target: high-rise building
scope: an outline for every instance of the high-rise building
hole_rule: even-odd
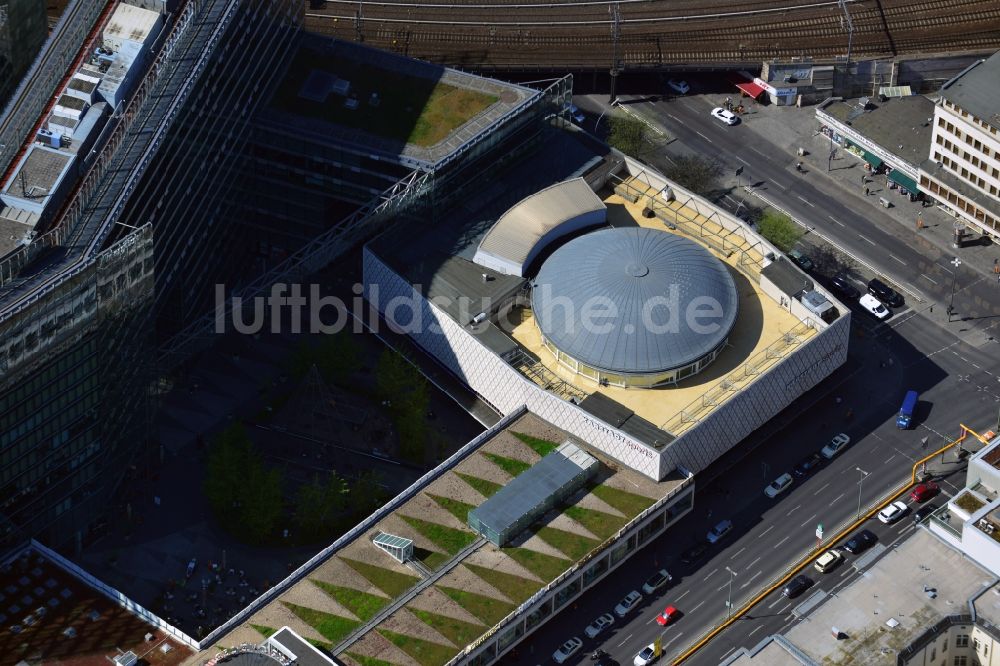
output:
[[[37,55],[48,34],[45,3],[38,0],[0,0],[0,112]]]

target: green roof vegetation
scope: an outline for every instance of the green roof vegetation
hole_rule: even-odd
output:
[[[314,609],[283,601],[281,603],[307,624],[334,644],[339,643],[357,627],[361,626],[359,622]]]
[[[451,556],[438,552],[414,546],[413,554],[415,559],[420,561],[432,571],[436,570],[452,558]]]
[[[333,643],[328,642],[313,638],[306,638],[307,642],[318,648],[327,652],[331,652],[333,648]]]
[[[553,451],[558,448],[558,444],[549,440],[528,435],[522,433],[512,432],[512,434],[535,451],[540,456],[544,457]]]
[[[970,514],[970,515],[974,513],[984,506],[984,503],[975,496],[968,492],[964,492],[956,499],[952,502]]]
[[[516,604],[520,604],[540,589],[541,585],[536,581],[481,566],[463,562],[463,565]]]
[[[254,624],[250,624],[250,626],[264,637],[265,639],[268,638],[275,633],[277,629],[267,626]]]
[[[378,632],[418,662],[422,666],[441,666],[449,661],[457,652],[456,648],[442,645],[384,629],[377,629]]]
[[[468,523],[468,512],[476,508],[474,505],[468,504],[457,500],[428,493],[428,496],[432,498],[437,504],[452,514],[464,525]]]
[[[550,527],[543,527],[537,531],[537,535],[550,545],[556,548],[573,560],[579,560],[599,545],[598,541],[566,531]]]
[[[362,621],[367,621],[373,617],[388,603],[389,599],[349,588],[337,586],[320,580],[310,579],[314,584],[339,603],[349,610]]]
[[[385,593],[391,598],[396,598],[419,582],[420,578],[393,571],[377,566],[342,557],[340,559]]]
[[[497,599],[453,588],[438,586],[438,589],[488,626],[492,627],[514,610],[514,605]]]
[[[485,452],[481,454],[495,464],[508,474],[513,477],[517,476],[530,468],[532,464],[511,458],[490,453]]]
[[[456,472],[455,474],[459,477],[474,489],[486,498],[489,498],[503,487],[501,484],[496,483],[475,476]]]
[[[442,634],[458,648],[463,648],[481,635],[485,630],[482,625],[465,622],[448,616],[409,607],[408,610],[421,620]]]
[[[392,662],[370,657],[353,652],[348,651],[345,654],[361,666],[393,666]]]
[[[501,548],[501,550],[544,581],[549,582],[567,570],[573,564],[569,560],[552,556],[525,548],[517,547]]]
[[[590,532],[603,540],[608,539],[626,524],[626,519],[603,512],[577,506],[569,506],[564,511],[565,515],[579,523]]]
[[[460,530],[435,523],[408,516],[397,514],[403,520],[433,543],[451,555],[455,555],[477,539],[477,535],[469,531]]]
[[[591,489],[592,493],[612,507],[624,514],[630,518],[634,517],[653,504],[654,500],[647,497],[631,493],[602,484],[596,486]]]

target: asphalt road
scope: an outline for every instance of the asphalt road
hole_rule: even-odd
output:
[[[914,462],[958,434],[960,422],[982,430],[996,424],[1000,407],[1000,359],[992,345],[980,350],[955,337],[962,323],[941,324],[906,308],[884,325],[858,314],[847,366],[776,418],[770,433],[756,433],[700,475],[694,511],[543,627],[503,662],[536,664],[549,661],[554,650],[571,635],[584,639],[584,647],[566,663],[587,663],[587,654],[599,647],[626,666],[641,649],[662,634],[667,663],[725,617],[731,582],[733,603],[737,609],[816,545],[815,528],[821,522],[828,538],[857,517],[859,503],[867,508],[909,475]],[[818,189],[794,171],[794,159],[786,163],[766,157],[774,148],[739,126],[725,127],[710,118],[705,100],[687,99],[655,104],[671,131],[688,146],[729,163],[738,150],[757,187],[765,187],[786,210],[807,220],[821,213],[839,221],[825,228],[844,248],[879,269],[904,288],[922,274],[941,278],[916,290],[922,298],[940,302],[951,291],[950,270],[868,221],[872,211],[855,211],[847,197]],[[770,597],[749,614],[753,617],[729,629],[686,663],[714,664],[738,646],[749,646],[788,623],[794,604]],[[767,483],[817,449],[840,431],[853,437],[849,448],[774,501],[762,495]],[[583,630],[596,616],[609,611],[658,568],[667,568],[675,578],[670,587],[643,600],[637,609],[595,640],[586,640]],[[703,539],[711,526],[725,517],[734,521],[736,529],[699,564],[681,565],[679,554]],[[895,428],[895,415],[906,389],[920,390],[921,398],[911,431]],[[994,298],[977,273],[958,274],[956,308],[961,310],[961,298]],[[964,466],[951,457],[940,467],[943,493],[953,495],[964,483]],[[684,615],[666,630],[655,624],[655,615],[667,605],[675,605]],[[853,570],[848,564],[818,581],[823,589],[847,582]],[[890,542],[911,523],[907,517],[895,526],[873,529],[883,542]],[[745,451],[761,440],[766,440],[748,455]],[[719,132],[733,133],[723,142]]]

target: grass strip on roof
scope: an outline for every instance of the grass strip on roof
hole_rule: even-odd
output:
[[[439,552],[421,548],[414,546],[413,552],[413,556],[432,571],[435,571],[452,558],[450,556]]]
[[[485,632],[484,625],[474,624],[443,615],[431,612],[408,607],[408,610],[421,620],[436,630],[459,648],[464,648]]]
[[[495,464],[512,477],[516,477],[531,467],[532,464],[515,459],[486,452],[481,454]]]
[[[559,445],[552,441],[517,432],[513,432],[512,434],[535,451],[540,456],[544,457],[556,449]]]
[[[591,492],[596,496],[631,519],[653,504],[654,500],[647,497],[631,493],[602,484],[592,487]]]
[[[453,515],[464,525],[468,523],[468,513],[477,507],[473,505],[453,499],[428,493],[428,496],[432,498],[437,504]]]
[[[608,539],[624,526],[626,522],[624,518],[606,513],[578,506],[569,506],[564,511],[565,515],[579,523],[590,532],[603,540]]]
[[[404,521],[437,546],[453,556],[476,540],[477,535],[469,531],[461,530],[404,515],[398,514]]]
[[[277,629],[263,625],[259,625],[250,623],[250,626],[264,637],[265,639],[276,633]]]
[[[404,593],[420,581],[419,577],[404,574],[381,567],[342,557],[340,559],[347,564],[370,582],[393,599]]]
[[[506,554],[547,583],[566,571],[573,564],[569,560],[556,557],[521,547],[510,547],[500,549]]]
[[[361,666],[393,666],[392,662],[387,661],[348,651],[345,654]]]
[[[463,562],[463,565],[516,604],[519,604],[527,599],[541,588],[541,583],[515,575],[481,566]]]
[[[497,599],[454,588],[437,586],[437,588],[470,613],[479,619],[487,626],[492,627],[514,610],[514,605]]]
[[[309,580],[339,603],[348,609],[362,621],[367,621],[373,617],[388,603],[389,599],[352,589],[331,584],[327,582],[314,579]]]
[[[339,643],[358,626],[361,626],[359,622],[314,609],[288,602],[280,602],[291,611],[300,619],[334,644]]]
[[[327,653],[331,653],[333,648],[333,644],[328,642],[313,638],[306,638],[306,640],[315,647]]]
[[[549,544],[559,550],[573,560],[579,560],[599,545],[599,541],[566,531],[546,526],[537,531],[537,535]]]
[[[384,629],[376,629],[380,634],[408,654],[422,666],[441,666],[451,660],[458,652],[457,648],[446,646]]]
[[[503,487],[502,485],[482,478],[471,475],[455,472],[459,477],[475,490],[485,497],[489,498]]]

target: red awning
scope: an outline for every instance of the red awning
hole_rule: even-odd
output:
[[[758,97],[764,92],[764,88],[753,82],[743,82],[734,84],[744,93],[755,100]]]

